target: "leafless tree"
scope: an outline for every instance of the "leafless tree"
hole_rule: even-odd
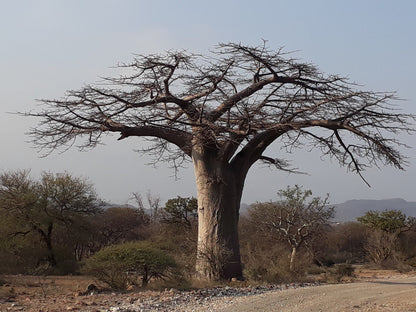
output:
[[[319,236],[323,230],[323,226],[327,224],[334,215],[334,207],[328,206],[328,198],[323,199],[316,197],[308,199],[313,193],[309,190],[304,191],[298,186],[279,191],[280,201],[276,202],[262,203],[258,203],[252,206],[249,211],[249,220],[256,225],[259,231],[273,238],[287,242],[291,249],[290,264],[289,268],[292,272],[294,269],[296,256],[300,248],[304,245],[312,244],[313,239]]]
[[[202,56],[182,51],[170,51],[160,55],[137,55],[131,64],[120,64],[121,76],[105,79],[103,84],[89,85],[75,91],[68,91],[65,98],[41,100],[44,108],[24,115],[39,117],[39,125],[30,131],[36,146],[47,151],[76,146],[82,149],[96,147],[106,132],[120,133],[119,140],[135,137],[147,137],[152,144],[141,151],[155,154],[155,161],[169,161],[174,168],[179,168],[187,158],[192,160],[196,175],[199,221],[199,254],[206,248],[218,250],[209,246],[225,246],[231,253],[218,274],[208,274],[209,263],[202,257],[197,257],[197,270],[203,278],[218,276],[225,278],[238,277],[242,275],[237,229],[240,201],[245,179],[250,168],[256,162],[263,161],[282,170],[292,170],[283,159],[265,154],[266,149],[275,141],[283,150],[292,151],[296,148],[317,149],[359,174],[368,166],[387,164],[402,169],[405,161],[399,149],[400,143],[393,137],[400,132],[410,132],[413,116],[397,111],[392,104],[395,94],[363,91],[343,77],[321,73],[314,65],[300,62],[280,49],[274,52],[265,44],[253,47],[234,43],[218,45],[209,55]]]
[[[157,195],[153,195],[150,191],[146,191],[146,199],[144,203],[143,198],[141,194],[135,191],[132,195],[132,199],[135,201],[138,208],[141,212],[145,214],[146,212],[150,214],[150,221],[154,222],[159,221],[160,217],[160,203],[161,201],[159,196]]]
[[[391,258],[395,259],[395,256],[399,250],[399,240],[397,236],[393,233],[391,233],[377,229],[368,233],[367,240],[364,246],[366,252],[367,258],[371,261],[376,264],[381,265]]]
[[[101,241],[102,247],[126,242],[127,241],[138,240],[142,238],[137,230],[148,225],[148,216],[140,209],[125,207],[110,207],[102,212],[101,214],[94,216],[94,225]]]

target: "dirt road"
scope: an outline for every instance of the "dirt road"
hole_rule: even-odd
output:
[[[345,311],[416,311],[416,276],[404,277],[374,280],[372,281],[347,284],[328,285],[317,287],[311,287],[287,290],[265,293],[261,295],[237,298],[230,304],[218,311],[258,312],[262,311],[266,312],[279,311],[289,312],[320,311],[324,312]]]

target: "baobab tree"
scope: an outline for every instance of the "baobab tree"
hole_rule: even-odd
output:
[[[82,149],[95,147],[101,140],[104,133],[115,132],[120,134],[119,140],[135,137],[146,137],[154,144],[141,151],[156,154],[156,160],[169,161],[177,169],[188,159],[192,161],[196,178],[198,209],[198,251],[196,267],[199,276],[205,279],[241,277],[242,273],[237,229],[241,196],[247,173],[254,163],[262,161],[283,170],[292,170],[283,158],[266,154],[267,148],[274,142],[289,150],[308,146],[338,160],[340,164],[359,174],[368,166],[386,164],[402,169],[405,161],[399,149],[400,143],[392,136],[403,131],[412,131],[411,120],[415,117],[398,111],[392,106],[395,94],[359,90],[357,86],[342,77],[322,73],[313,65],[300,62],[281,49],[274,51],[265,44],[256,46],[228,43],[219,45],[205,57],[184,51],[171,51],[158,55],[137,55],[131,63],[120,65],[122,75],[105,79],[104,84],[83,86],[80,90],[68,91],[65,98],[41,100],[44,109],[24,114],[41,118],[38,126],[30,131],[35,145],[48,151],[75,145]],[[214,255],[220,263],[212,264],[212,257],[204,257],[208,254]]]

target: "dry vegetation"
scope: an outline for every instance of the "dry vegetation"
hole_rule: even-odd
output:
[[[124,302],[152,297],[154,301],[166,300],[166,293],[157,290],[204,288],[216,286],[216,284],[193,284],[192,279],[195,275],[197,227],[196,205],[187,205],[188,201],[179,197],[170,201],[169,207],[161,207],[158,199],[148,195],[148,206],[152,208],[150,214],[145,213],[142,201],[139,209],[117,207],[94,211],[93,215],[69,213],[68,218],[61,219],[62,214],[57,213],[53,229],[49,231],[50,223],[42,223],[46,219],[43,210],[34,205],[27,216],[48,232],[48,240],[43,240],[38,231],[33,231],[14,214],[8,212],[6,202],[0,208],[0,273],[0,311],[55,311],[60,311],[61,307],[82,311],[81,306],[92,306],[88,311],[99,311],[99,307],[117,306],[117,300]],[[230,283],[234,286],[291,284],[315,281],[330,283],[337,283],[377,277],[381,274],[392,276],[400,272],[411,272],[416,266],[416,227],[413,221],[396,210],[380,214],[370,213],[362,217],[362,221],[340,224],[328,224],[331,213],[318,198],[310,203],[318,203],[316,209],[305,201],[310,194],[297,188],[287,190],[286,199],[276,203],[256,203],[246,216],[240,216],[240,234],[241,258],[244,265],[245,282],[226,280],[223,285]],[[144,245],[142,255],[121,248],[118,258],[110,251],[97,269],[101,274],[114,273],[114,268],[121,268],[123,274],[134,272],[134,280],[129,276],[120,288],[99,283],[92,278],[78,274],[94,274],[84,270],[95,257],[108,248],[120,248],[132,244]],[[36,187],[28,193],[26,189],[17,188],[22,191],[15,196],[25,203],[35,195]],[[92,283],[96,284],[101,292],[92,296],[86,294],[87,286]],[[205,254],[211,265],[219,267],[213,271],[221,271],[220,266],[223,261],[215,261],[215,257]],[[168,259],[170,271],[151,271],[157,268],[164,268],[162,259]],[[309,222],[313,215],[319,217],[317,224]],[[126,255],[130,255],[131,262],[126,261]],[[16,205],[16,209],[22,209],[23,205]],[[301,236],[293,235],[301,231]],[[304,222],[295,223],[303,218]],[[391,239],[379,239],[387,236]],[[166,280],[157,280],[160,276]],[[112,293],[117,288],[118,293]]]
[[[4,284],[0,288],[0,311],[25,311],[29,312],[34,311],[38,312],[65,311],[110,311],[110,307],[115,307],[127,302],[148,302],[152,298],[161,302],[166,301],[171,295],[171,291],[157,290],[146,290],[134,289],[119,293],[115,293],[104,288],[103,285],[97,284],[101,289],[100,293],[91,294],[86,292],[88,285],[96,282],[93,278],[86,276],[46,276],[6,275],[1,278]],[[409,272],[404,275],[396,270],[391,270],[373,269],[366,266],[359,265],[355,267],[355,274],[354,281],[373,281],[397,278],[401,276],[416,276],[416,272]],[[322,273],[308,277],[320,280],[322,279]],[[242,287],[247,287],[249,283],[245,282],[237,283]],[[349,282],[352,280],[348,278],[343,281]],[[157,283],[152,286],[161,288]],[[190,295],[196,291],[190,290]],[[236,286],[232,282],[230,286]]]

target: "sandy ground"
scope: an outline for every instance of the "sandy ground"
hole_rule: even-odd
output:
[[[346,284],[329,285],[285,290],[281,291],[265,293],[260,295],[235,299],[233,303],[216,311],[234,311],[238,312],[265,311],[289,311],[293,312],[302,311],[398,311],[416,311],[416,276],[402,276],[392,278]]]

